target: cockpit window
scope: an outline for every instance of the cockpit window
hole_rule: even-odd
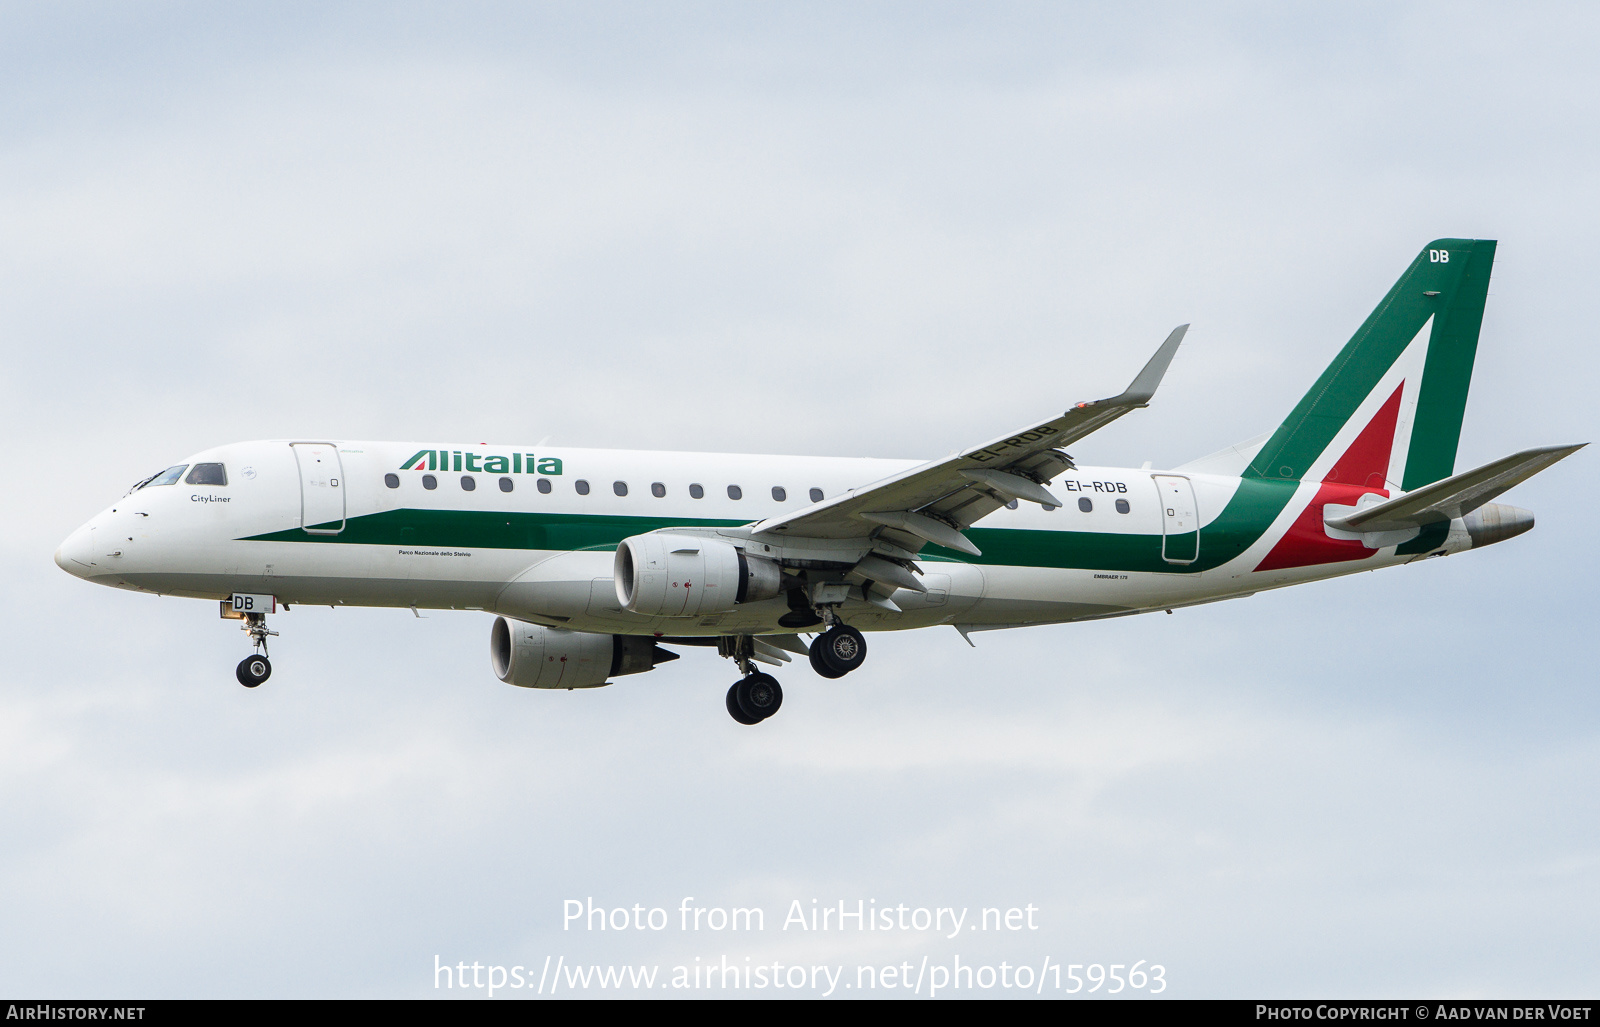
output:
[[[222,463],[196,463],[192,468],[184,480],[186,484],[195,485],[208,485],[225,486],[227,482],[225,468]]]
[[[169,485],[175,484],[180,479],[188,465],[176,465],[165,470],[144,482],[140,487],[147,487]]]

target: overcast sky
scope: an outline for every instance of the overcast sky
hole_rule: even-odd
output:
[[[1501,240],[1457,469],[1529,446],[1593,440],[1600,14],[1580,4],[1072,5],[1068,4],[5,4],[0,9],[0,412],[11,468],[0,537],[0,993],[16,996],[432,996],[434,959],[539,967],[546,956],[600,963],[981,961],[1164,964],[1172,996],[1593,996],[1600,987],[1600,701],[1593,661],[1595,457],[1584,451],[1505,497],[1538,513],[1535,532],[1488,550],[1163,616],[982,634],[972,650],[950,629],[873,636],[865,669],[837,682],[791,666],[781,715],[747,730],[722,709],[733,667],[704,652],[596,692],[523,692],[493,678],[487,614],[298,609],[277,619],[272,681],[250,692],[232,680],[246,640],[208,604],[93,588],[53,566],[54,546],[138,478],[212,444],[261,437],[539,441],[586,446],[929,458],[1122,388],[1174,324],[1195,324],[1156,403],[1074,448],[1081,463],[1171,466],[1274,427],[1426,241],[1447,235]],[[1040,930],[1009,935],[802,936],[778,928],[791,899],[1039,909]],[[563,932],[562,900],[592,896],[605,906],[759,905],[769,917],[762,935]]]

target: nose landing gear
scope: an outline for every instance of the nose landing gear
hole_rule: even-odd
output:
[[[278,632],[268,629],[265,622],[265,613],[246,613],[241,627],[250,637],[258,652],[240,662],[236,669],[236,677],[240,684],[248,688],[255,688],[267,680],[271,674],[271,665],[267,653],[267,636],[277,636]]]

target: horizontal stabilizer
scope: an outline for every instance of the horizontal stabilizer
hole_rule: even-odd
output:
[[[1586,444],[1529,449],[1500,459],[1473,470],[1444,479],[1384,501],[1354,508],[1326,506],[1325,522],[1328,527],[1340,531],[1367,533],[1402,530],[1424,524],[1458,518],[1482,506],[1514,486],[1580,449]]]

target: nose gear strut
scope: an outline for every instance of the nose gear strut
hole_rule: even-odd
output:
[[[250,636],[257,653],[240,662],[236,670],[236,677],[240,684],[249,688],[257,687],[271,676],[271,665],[268,656],[267,637],[280,634],[266,627],[266,615],[258,612],[244,614],[244,622],[240,627]]]

